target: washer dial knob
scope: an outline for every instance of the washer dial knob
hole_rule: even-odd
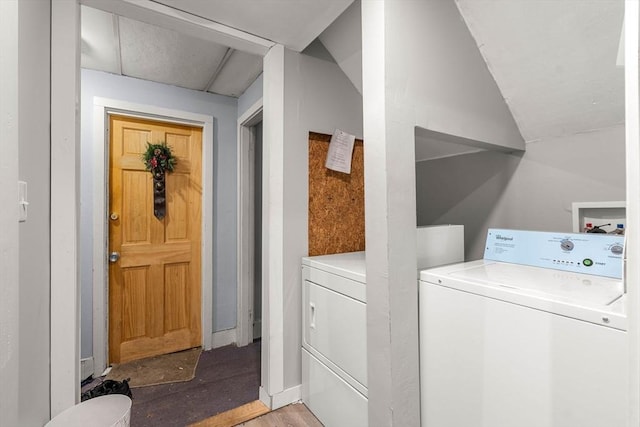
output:
[[[560,245],[562,250],[566,251],[570,251],[574,249],[574,244],[571,240],[567,239],[565,239],[561,241]]]

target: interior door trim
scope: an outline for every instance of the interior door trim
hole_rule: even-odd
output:
[[[204,161],[213,157],[213,116],[99,97],[94,97],[94,119],[93,130],[94,149],[93,217],[93,338],[94,375],[100,375],[108,365],[108,264],[107,260],[108,244],[107,200],[108,190],[108,154],[109,144],[108,125],[109,115],[115,114],[139,118],[153,119],[171,123],[192,125],[202,128],[202,157]],[[213,266],[211,262],[213,254],[213,168],[202,168],[202,232],[201,311],[202,346],[206,351],[212,348],[212,320]]]
[[[253,179],[255,172],[255,167],[252,147],[255,143],[255,136],[251,127],[262,121],[263,101],[260,97],[238,120],[238,135],[237,204],[237,262],[238,282],[237,305],[237,346],[244,346],[253,341],[254,299],[254,263],[255,259],[254,246],[255,237],[254,220],[255,211],[254,198],[255,191],[263,191],[255,188]]]

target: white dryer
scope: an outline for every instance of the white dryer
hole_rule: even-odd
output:
[[[597,427],[626,425],[628,402],[628,357],[624,289],[622,279],[622,251],[624,239],[620,236],[532,232],[491,229],[488,234],[484,259],[422,271],[420,275],[420,365],[422,425],[432,427]]]
[[[364,427],[375,422],[369,423],[368,416],[366,277],[365,252],[353,252],[302,258],[302,358],[301,362],[302,380],[302,400],[326,427]],[[464,256],[464,228],[458,225],[440,225],[427,227],[419,227],[417,231],[417,263],[423,268],[462,261]]]
[[[346,419],[352,427],[364,427],[368,426],[366,322],[366,268],[364,251],[302,258],[303,327],[302,342],[302,401],[326,427],[343,426]]]

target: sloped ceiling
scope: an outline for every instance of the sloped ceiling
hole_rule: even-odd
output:
[[[613,126],[624,122],[624,69],[616,65],[624,8],[624,0],[455,0],[462,17],[475,40],[526,142]],[[239,96],[262,70],[262,58],[228,47],[83,6],[82,66],[231,96]],[[358,88],[361,84],[361,49],[358,4],[354,5],[336,21],[353,0],[220,0],[212,1],[190,0],[160,0],[156,2],[283,44],[300,52],[318,36]]]
[[[217,0],[213,1],[193,0],[156,0],[156,2],[216,22],[241,30],[284,45],[294,51],[301,52],[341,14],[354,0]]]
[[[262,56],[241,51],[219,43],[154,25],[82,5],[82,44],[81,67],[108,72],[182,87],[236,97],[240,96],[262,71]],[[220,0],[212,1],[190,0],[163,0],[153,2],[218,24],[222,24],[261,38],[282,44],[293,50],[301,51],[305,48],[350,5],[353,0]],[[136,3],[129,0],[111,0],[115,3]],[[87,3],[105,6],[101,2]]]
[[[457,6],[507,103],[524,138],[528,142],[546,138],[573,134],[617,125],[624,122],[624,69],[616,64],[624,11],[624,1],[617,0],[456,0]]]
[[[618,125],[624,122],[624,72],[618,57],[624,10],[624,0],[455,0],[462,18],[467,25],[516,122],[525,141],[530,142],[548,138],[569,135]],[[361,86],[360,65],[354,63],[361,61],[360,16],[352,12],[360,7],[357,1],[319,37],[357,88]],[[448,151],[442,152],[440,144],[417,135],[416,159],[423,160],[464,153],[468,148],[451,145]]]

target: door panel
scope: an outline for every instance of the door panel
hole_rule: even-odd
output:
[[[187,263],[174,263],[165,265],[165,300],[171,305],[166,309],[165,324],[165,331],[173,331],[188,327],[188,308],[189,294],[188,281],[189,271]]]
[[[109,266],[109,358],[111,363],[120,363],[140,358],[177,351],[201,345],[201,149],[201,129],[185,126],[127,117],[110,116],[109,252],[120,252],[120,259]],[[160,221],[153,214],[152,174],[145,169],[142,158],[147,142],[158,143],[166,140],[177,160],[175,171],[166,174],[166,216]]]

